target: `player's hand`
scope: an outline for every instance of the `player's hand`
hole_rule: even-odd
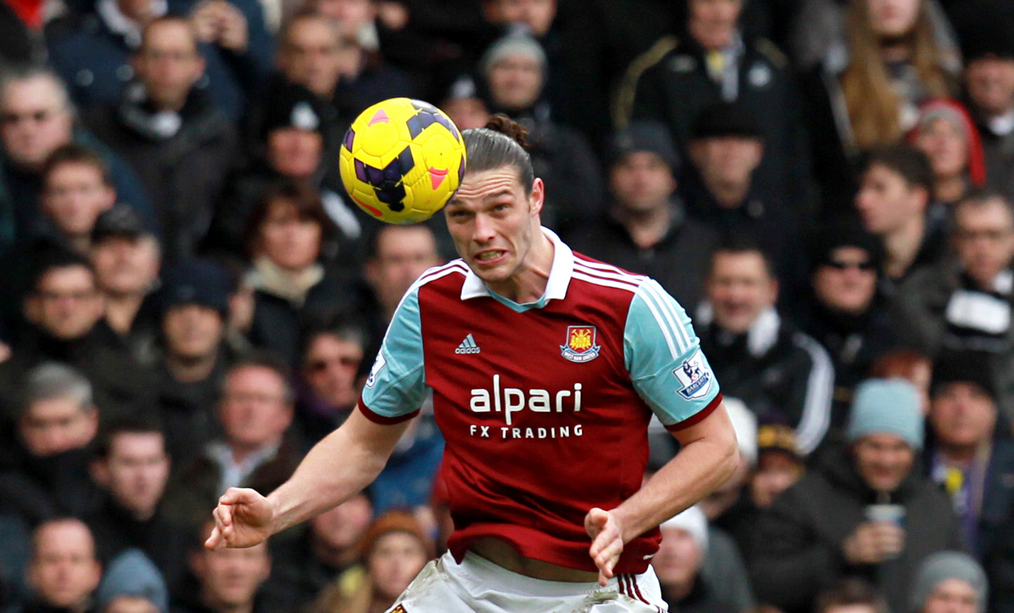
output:
[[[251,547],[262,542],[271,535],[271,525],[274,513],[271,503],[263,496],[254,490],[245,488],[229,488],[220,499],[217,507],[213,512],[215,527],[204,545],[209,549],[216,549],[222,546],[233,548]]]
[[[860,525],[846,540],[843,545],[843,551],[847,560],[853,564],[878,564],[899,554],[904,546],[904,530],[892,522],[867,522]]]
[[[624,545],[621,527],[614,514],[599,508],[593,508],[587,514],[585,520],[586,531],[592,539],[592,543],[589,553],[599,569],[599,584],[605,586],[608,580],[614,576],[613,570],[622,553]]]

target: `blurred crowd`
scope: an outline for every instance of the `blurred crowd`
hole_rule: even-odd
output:
[[[412,226],[383,226],[350,202],[338,176],[338,147],[353,118],[368,105],[398,95],[430,100],[463,129],[483,126],[493,113],[505,113],[526,126],[536,175],[547,181],[546,225],[587,255],[654,277],[687,309],[727,399],[744,458],[740,471],[714,495],[662,525],[665,540],[653,563],[671,610],[689,613],[1011,613],[1014,609],[1014,7],[1010,0],[6,0],[0,14],[0,611],[98,613],[384,612],[426,561],[442,551],[452,525],[438,475],[444,440],[425,406],[378,480],[363,494],[258,548],[207,552],[201,545],[215,501],[231,485],[268,492],[287,479],[305,452],[349,415],[398,301],[421,272],[456,256],[442,219]],[[677,453],[675,442],[657,422],[649,433],[652,471]]]

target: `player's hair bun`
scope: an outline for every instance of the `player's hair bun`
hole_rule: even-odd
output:
[[[527,140],[528,131],[525,127],[514,121],[509,117],[502,113],[498,113],[491,116],[485,127],[486,128],[503,134],[514,140],[525,149],[528,145]]]

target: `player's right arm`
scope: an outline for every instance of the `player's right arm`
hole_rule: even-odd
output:
[[[317,444],[304,459],[291,478],[266,498],[252,489],[231,488],[221,498],[213,514],[217,525],[205,545],[211,549],[225,544],[230,547],[251,546],[286,528],[342,503],[371,483],[384,467],[410,420],[417,412],[428,394],[424,375],[422,342],[417,288],[412,287],[399,305],[367,381],[358,406],[342,426]]]

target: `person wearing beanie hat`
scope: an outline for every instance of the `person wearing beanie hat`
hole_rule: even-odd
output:
[[[951,498],[955,512],[960,519],[966,542],[977,555],[984,556],[999,530],[1003,529],[1001,519],[1014,502],[1014,494],[1004,482],[1014,473],[1014,444],[1004,432],[1006,428],[997,428],[999,418],[994,380],[990,373],[987,353],[967,352],[946,352],[936,360],[933,367],[930,410],[928,416],[930,443],[926,456],[930,476]]]
[[[159,284],[158,275],[162,260],[160,243],[133,209],[125,205],[119,204],[99,216],[93,229],[90,259],[95,270],[96,282],[105,295],[105,318],[110,327],[133,348],[139,351],[147,344],[153,344],[158,326],[157,319],[156,295]]]
[[[967,106],[981,136],[986,168],[986,175],[990,187],[1002,192],[1008,197],[1014,197],[1014,124],[1014,38],[1010,31],[1010,10],[998,9],[1002,3],[985,3],[969,13],[975,14],[974,22],[966,36],[962,36],[962,53],[965,64],[964,76]]]
[[[681,162],[679,154],[664,124],[652,121],[637,121],[614,134],[610,140],[606,157],[609,194],[608,210],[601,214],[587,219],[564,237],[574,248],[597,259],[610,262],[625,269],[650,276],[688,308],[700,301],[708,257],[718,243],[718,233],[706,224],[687,216],[683,203],[677,192]]]
[[[935,552],[963,548],[961,529],[947,496],[918,469],[916,461],[924,440],[919,394],[907,381],[870,379],[857,386],[845,435],[847,446],[830,446],[796,484],[784,491],[756,524],[753,552],[753,582],[759,599],[777,606],[785,613],[811,612],[816,594],[852,574],[869,577],[894,612],[905,610],[918,565]]]
[[[804,458],[798,448],[794,431],[787,426],[779,424],[765,424],[759,427],[757,436],[758,456],[757,464],[750,477],[750,498],[754,506],[760,509],[770,507],[778,496],[801,478],[805,470]]]
[[[659,525],[662,535],[662,543],[658,552],[652,560],[652,565],[661,585],[663,598],[672,610],[678,610],[685,613],[732,613],[737,610],[732,604],[719,597],[705,575],[704,567],[709,547],[709,530],[707,518],[699,507],[692,506]]]
[[[755,237],[772,257],[782,289],[782,301],[786,304],[795,299],[805,286],[806,264],[798,249],[802,241],[801,227],[796,214],[782,187],[770,185],[762,166],[770,146],[755,109],[740,102],[716,102],[703,108],[694,119],[686,148],[690,164],[680,186],[680,193],[686,203],[688,214],[710,225],[723,234],[747,234]]]
[[[930,161],[935,177],[934,192],[937,202],[947,205],[955,203],[971,190],[984,187],[987,179],[985,161],[979,133],[965,107],[956,101],[948,99],[934,99],[926,102],[920,107],[918,121],[908,135],[908,141],[926,154]]]
[[[984,570],[974,558],[965,553],[956,551],[944,551],[932,555],[921,564],[912,586],[908,613],[985,613],[988,601],[988,582]]]
[[[163,410],[167,453],[178,463],[199,456],[204,445],[212,437],[213,409],[220,395],[220,385],[228,365],[233,361],[235,352],[227,339],[226,325],[232,281],[226,271],[210,260],[187,260],[170,265],[163,274],[161,288],[156,297],[161,312],[159,322],[161,357],[158,367],[159,400]]]
[[[585,135],[577,129],[557,123],[547,96],[547,80],[548,68],[544,51],[538,41],[526,34],[509,34],[493,44],[480,61],[479,88],[486,98],[490,112],[506,114],[527,129],[526,144],[535,171],[546,183],[555,187],[547,192],[541,218],[545,224],[562,233],[603,210],[605,192],[600,163]]]
[[[104,573],[95,595],[98,612],[104,612],[111,603],[118,598],[126,596],[142,598],[152,603],[160,613],[169,613],[169,598],[167,585],[162,575],[152,561],[140,549],[128,549],[117,555],[110,563]]]
[[[835,376],[830,438],[839,441],[847,416],[854,388],[867,373],[877,357],[897,346],[897,333],[886,302],[877,292],[878,271],[882,260],[882,250],[879,241],[865,230],[854,216],[831,218],[811,236],[810,247],[812,270],[810,276],[811,298],[805,312],[807,316],[798,318],[802,327],[827,349],[834,364]]]

